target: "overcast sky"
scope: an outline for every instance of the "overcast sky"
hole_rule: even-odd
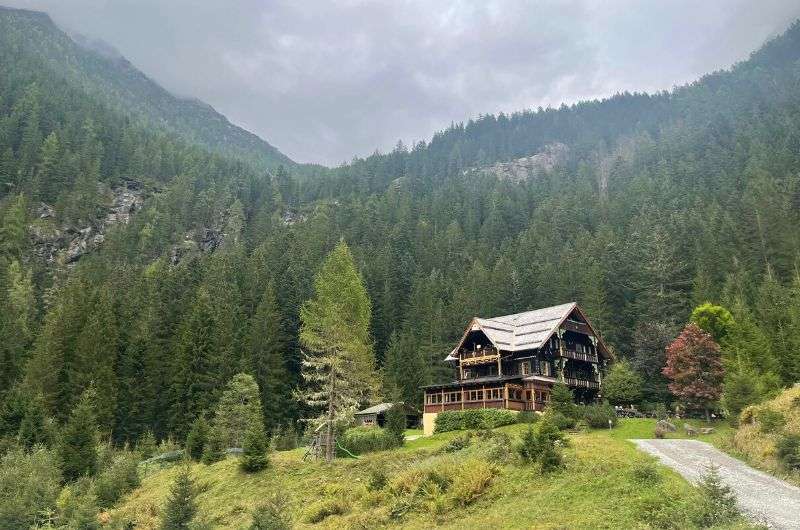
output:
[[[203,99],[237,124],[256,133],[299,162],[337,163],[378,150],[389,151],[400,138],[407,144],[430,137],[434,131],[476,115],[532,108],[606,96],[625,90],[654,91],[679,85],[743,59],[767,39],[782,32],[800,13],[800,2],[795,0],[611,1],[407,1],[365,2],[354,0],[329,1],[207,0],[0,0],[4,4],[47,11],[61,27],[109,42],[142,71],[173,92]]]

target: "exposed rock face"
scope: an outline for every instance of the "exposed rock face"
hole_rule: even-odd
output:
[[[56,226],[54,207],[43,202],[35,209],[38,220],[29,226],[29,233],[33,243],[34,255],[50,264],[58,263],[66,265],[73,264],[86,254],[96,248],[104,242],[106,232],[112,227],[118,224],[127,224],[135,213],[142,208],[145,198],[149,193],[140,182],[128,181],[123,185],[110,190],[111,201],[104,216],[88,226],[78,227],[70,225]]]
[[[500,162],[488,167],[466,170],[465,174],[472,172],[494,175],[498,178],[519,182],[535,177],[544,172],[551,171],[556,167],[563,164],[566,160],[569,152],[569,147],[562,143],[553,143],[545,146],[543,150],[534,155],[513,160],[509,162]]]
[[[303,222],[307,220],[306,215],[291,209],[287,209],[281,216],[281,222],[286,226],[290,226],[295,224],[299,222]]]

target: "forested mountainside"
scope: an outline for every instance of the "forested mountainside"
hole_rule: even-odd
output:
[[[279,165],[294,165],[290,159],[258,136],[232,124],[210,106],[200,101],[175,96],[151,80],[108,46],[101,46],[86,38],[75,41],[57,27],[45,13],[6,8],[0,6],[0,41],[2,45],[2,62],[4,74],[8,72],[11,65],[28,64],[26,84],[37,83],[44,88],[44,83],[52,83],[51,87],[67,85],[88,94],[94,99],[127,115],[131,119],[145,123],[148,127],[173,133],[188,142],[198,144],[213,152],[239,157],[268,168],[275,168]]]
[[[141,105],[119,104],[123,81],[97,83],[93,68],[69,68],[69,76],[51,63],[63,53],[63,64],[109,64],[86,56],[41,16],[2,11],[0,93],[0,165],[2,230],[0,268],[0,361],[0,430],[13,434],[33,406],[40,416],[63,421],[87,385],[95,385],[100,423],[119,443],[151,430],[159,437],[184,435],[196,415],[211,409],[224,382],[241,370],[254,373],[261,389],[268,429],[292,422],[304,413],[291,391],[300,384],[299,307],[312,294],[312,275],[340,238],[350,245],[372,301],[371,332],[386,394],[419,403],[419,385],[451,377],[442,361],[472,315],[494,316],[574,300],[579,302],[620,358],[628,358],[646,381],[646,400],[670,400],[661,371],[665,348],[695,304],[708,300],[728,306],[744,331],[739,346],[748,369],[790,383],[800,377],[800,24],[734,67],[661,95],[627,94],[566,107],[479,118],[434,135],[431,141],[298,178],[289,165],[270,174],[242,160],[236,148],[219,152],[189,140],[184,131],[140,119],[141,107],[159,109],[147,96]],[[196,128],[216,139],[218,129],[198,113]],[[94,249],[74,254],[57,250],[77,243]]]

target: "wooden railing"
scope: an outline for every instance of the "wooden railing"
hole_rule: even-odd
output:
[[[567,330],[588,335],[590,334],[590,330],[587,324],[566,320],[563,324],[563,328]]]
[[[461,365],[472,365],[492,362],[496,362],[499,357],[499,351],[493,348],[487,348],[483,349],[470,351],[464,351],[460,352]]]
[[[572,350],[564,349],[562,356],[566,358],[582,361],[594,363],[598,363],[598,356],[595,354],[590,354],[579,352]]]
[[[564,382],[569,386],[581,388],[598,389],[600,388],[600,384],[596,381],[584,379],[565,377]]]

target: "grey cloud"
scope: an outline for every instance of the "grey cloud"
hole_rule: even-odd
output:
[[[623,91],[668,89],[741,59],[800,15],[800,4],[790,1],[719,0],[702,2],[677,1],[475,1],[313,2],[238,0],[10,0],[13,5],[47,11],[65,28],[109,42],[146,73],[174,92],[205,100],[240,125],[256,133],[298,161],[333,164],[377,150],[388,151],[400,138],[406,143],[427,138],[437,129],[481,114],[568,103]]]

